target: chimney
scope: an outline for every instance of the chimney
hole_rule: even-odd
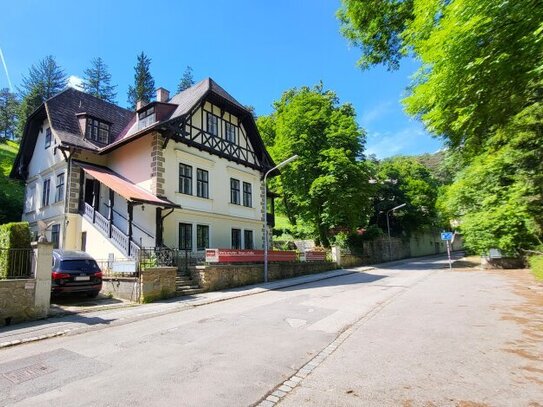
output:
[[[138,100],[136,103],[136,111],[140,110],[146,103],[142,100]]]
[[[157,90],[157,93],[156,98],[157,102],[168,102],[169,98],[169,91],[161,87],[160,86]]]

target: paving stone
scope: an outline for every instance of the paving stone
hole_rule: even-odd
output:
[[[291,380],[288,380],[284,382],[284,385],[288,386],[292,388],[296,386],[297,384],[298,383]]]
[[[272,393],[272,395],[273,395],[280,398],[286,395],[285,391],[277,390]]]
[[[269,396],[265,399],[274,403],[277,403],[280,399],[280,398],[276,396],[271,395]]]
[[[283,385],[279,387],[279,390],[284,392],[287,393],[291,391],[292,389],[291,387],[284,384]]]
[[[271,407],[275,405],[275,403],[271,401],[267,400],[265,400],[258,404],[259,407]]]
[[[295,383],[300,383],[302,380],[302,378],[296,375],[294,376],[292,376],[289,380]]]

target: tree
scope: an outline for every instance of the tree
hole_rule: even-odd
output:
[[[28,118],[43,102],[43,96],[44,92],[42,83],[37,83],[30,93],[26,95],[19,106],[18,112],[16,134],[16,138],[19,142],[21,140],[24,133],[24,129]]]
[[[42,102],[50,98],[58,93],[66,87],[67,83],[67,76],[57,63],[54,57],[50,55],[41,60],[37,65],[32,65],[27,76],[22,78],[22,88],[19,90],[23,99],[26,97],[38,88],[42,90],[40,95]]]
[[[116,86],[111,84],[111,75],[108,71],[107,65],[103,62],[102,58],[98,57],[91,60],[91,67],[84,71],[83,86],[84,91],[100,99],[107,101],[111,103],[115,103],[116,94],[115,90]]]
[[[148,104],[154,97],[155,87],[155,83],[150,71],[151,59],[142,52],[137,58],[137,63],[135,67],[134,84],[129,86],[128,95],[128,102],[133,110],[135,109],[137,102],[141,101]]]
[[[346,36],[362,50],[363,67],[382,62],[396,69],[403,56],[410,54],[419,58],[421,64],[404,102],[408,113],[419,118],[431,133],[444,138],[462,168],[442,201],[447,203],[447,211],[460,222],[467,246],[481,252],[493,246],[511,254],[542,240],[543,222],[534,202],[543,201],[541,178],[535,170],[543,157],[541,110],[543,99],[543,82],[541,78],[543,55],[542,27],[543,9],[539,0],[508,2],[489,0],[415,0],[399,2],[394,0],[366,1],[343,0],[339,14]],[[500,224],[500,234],[491,226]],[[520,228],[519,215],[525,217]],[[510,163],[506,155],[517,159]],[[472,178],[471,173],[477,173],[479,178]],[[467,199],[475,194],[477,199]]]
[[[306,87],[286,91],[280,100],[274,103],[274,112],[269,116],[259,116],[257,123],[268,143],[269,149],[275,161],[279,162],[295,154],[299,154],[299,159],[281,169],[281,179],[276,189],[282,193],[286,211],[290,221],[310,225],[314,234],[324,246],[328,246],[331,233],[334,229],[352,229],[364,223],[369,212],[369,197],[370,189],[368,169],[362,158],[365,134],[357,125],[355,111],[350,104],[340,105],[337,97],[334,92],[324,90],[322,84],[313,88]]]
[[[179,93],[189,88],[194,85],[193,70],[191,66],[187,66],[180,81],[178,85],[177,92],[178,93]]]
[[[12,93],[6,88],[0,90],[0,134],[2,134],[4,139],[12,139],[15,137],[17,121],[17,116],[19,107],[19,103],[17,98],[15,94]]]
[[[373,222],[383,230],[387,230],[386,215],[387,211],[397,206],[405,203],[407,205],[393,217],[390,217],[390,224],[392,232],[397,234],[401,232],[410,234],[416,231],[420,231],[429,226],[435,226],[438,222],[435,206],[438,192],[438,182],[427,167],[421,164],[418,157],[398,156],[386,159],[376,164],[376,173],[375,178],[377,190],[374,196],[374,209]]]

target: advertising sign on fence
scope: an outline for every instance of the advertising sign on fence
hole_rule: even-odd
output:
[[[246,263],[255,262],[259,263],[264,261],[264,250],[251,250],[229,249],[206,249],[206,262],[211,263]],[[289,262],[296,261],[297,257],[295,251],[282,251],[270,250],[268,253],[268,262]]]
[[[322,251],[306,251],[300,256],[300,260],[308,262],[313,261],[325,261],[326,259],[326,252]]]

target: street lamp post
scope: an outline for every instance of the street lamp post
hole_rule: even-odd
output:
[[[389,215],[392,211],[392,214],[394,211],[403,207],[406,206],[406,202],[402,204],[397,206],[387,211],[386,214],[387,225],[388,237],[389,260],[391,260],[392,256],[391,251],[392,253],[391,246],[391,235],[390,230]]]
[[[284,166],[297,159],[299,155],[294,155],[272,168],[266,172],[263,180],[264,186],[264,248],[264,282],[267,283],[268,281],[268,236],[267,213],[267,177],[271,172]]]

